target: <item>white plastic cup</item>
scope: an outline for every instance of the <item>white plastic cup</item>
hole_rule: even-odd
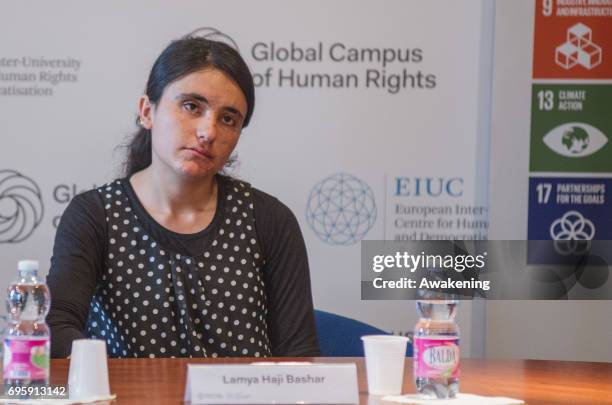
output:
[[[105,397],[110,395],[106,348],[106,342],[102,340],[90,339],[73,340],[70,362],[69,375],[68,382],[70,399],[86,399],[96,397]]]
[[[365,358],[367,374],[368,392],[373,395],[400,395],[402,389],[404,370],[404,365],[408,338],[403,336],[383,335],[371,335],[361,337],[364,345]]]

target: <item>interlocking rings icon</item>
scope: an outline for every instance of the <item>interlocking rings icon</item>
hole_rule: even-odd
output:
[[[595,235],[595,227],[592,221],[584,217],[580,212],[572,210],[565,213],[562,217],[557,219],[551,224],[550,231],[550,236],[555,242],[555,248],[559,254],[565,255],[576,254],[583,254],[588,252],[591,246],[590,242]]]

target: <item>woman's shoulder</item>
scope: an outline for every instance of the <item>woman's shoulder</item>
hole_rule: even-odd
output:
[[[117,178],[102,185],[94,188],[85,193],[91,195],[97,194],[99,198],[111,198],[113,194],[121,195],[125,189],[126,185],[129,184],[129,180],[126,178]]]
[[[224,186],[226,193],[241,193],[246,197],[250,197],[253,203],[256,220],[260,217],[269,217],[280,216],[281,218],[292,217],[294,216],[290,208],[276,197],[255,187],[247,181],[240,179],[227,176],[220,176],[220,181]]]
[[[102,238],[106,228],[106,216],[104,203],[101,196],[100,188],[97,187],[77,194],[73,197],[63,212],[58,227],[58,233],[56,237],[62,239],[66,239],[70,235],[77,239],[83,238],[86,234],[95,235],[96,239]]]
[[[261,190],[253,187],[253,198],[256,212],[259,211],[268,213],[268,215],[293,216],[293,213],[289,207],[276,197]]]
[[[124,179],[116,179],[99,186],[95,186],[91,189],[82,192],[76,195],[70,202],[64,213],[65,214],[83,214],[92,217],[96,217],[103,216],[105,211],[105,200],[111,197],[111,194],[122,193]]]
[[[237,193],[241,194],[246,197],[252,197],[254,189],[250,183],[242,179],[225,175],[218,174],[217,179],[218,183],[223,194],[228,195]]]
[[[266,257],[270,257],[275,254],[273,251],[281,246],[293,245],[294,243],[301,244],[302,236],[298,220],[293,211],[283,202],[279,198],[252,186],[251,187],[253,198],[255,226],[259,241],[263,248]]]

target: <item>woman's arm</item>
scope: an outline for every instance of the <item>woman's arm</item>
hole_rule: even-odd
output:
[[[70,203],[63,214],[57,230],[51,261],[51,266],[47,279],[51,295],[51,306],[47,321],[51,329],[51,356],[56,358],[70,356],[72,340],[85,337],[84,331],[90,303],[96,288],[98,276],[104,261],[106,224],[104,208],[97,191],[93,190],[75,197]]]
[[[255,219],[258,237],[267,263],[263,269],[268,301],[268,323],[272,354],[276,356],[316,356],[320,355],[315,325],[309,269],[305,244],[297,220],[289,208],[275,198],[255,189],[254,198]]]

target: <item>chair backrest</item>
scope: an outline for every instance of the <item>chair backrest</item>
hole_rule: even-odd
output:
[[[390,333],[377,328],[373,326],[357,320],[339,315],[319,310],[315,310],[315,317],[320,348],[322,356],[341,357],[360,357],[364,356],[363,347],[361,336],[368,335],[389,335]],[[410,342],[406,355],[412,355],[412,348]]]

